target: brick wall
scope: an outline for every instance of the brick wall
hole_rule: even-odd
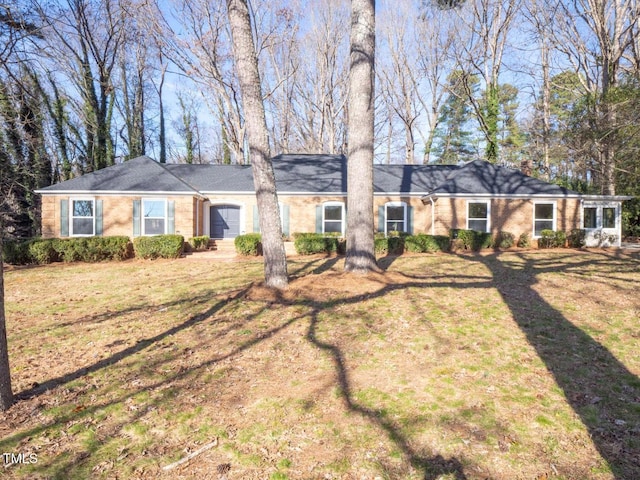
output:
[[[432,232],[432,206],[430,202],[425,205],[418,197],[374,196],[374,225],[378,229],[378,208],[388,202],[403,201],[413,209],[413,233],[448,235],[450,229],[467,228],[467,200],[440,198],[435,202],[435,224]],[[533,235],[533,200],[519,199],[493,199],[491,203],[491,229],[494,234],[499,231],[509,231],[517,237],[524,232]],[[305,196],[281,195],[278,200],[289,207],[289,230],[291,234],[298,232],[316,232],[316,206],[330,201],[347,203],[346,196]],[[207,228],[209,210],[203,201],[191,196],[173,196],[165,198],[175,201],[175,231],[186,238],[209,234]],[[97,196],[103,203],[103,235],[132,235],[132,201],[141,197]],[[42,199],[42,233],[45,238],[57,237],[60,233],[60,199],[68,196],[44,195]],[[208,197],[211,204],[222,204],[226,203],[243,206],[243,232],[248,233],[254,230],[253,211],[256,204],[255,195],[224,196],[220,195]],[[580,202],[577,198],[556,200],[557,209],[558,229],[567,231],[580,226]]]
[[[114,195],[72,197],[65,195],[42,195],[42,237],[47,238],[60,237],[60,200],[72,198],[92,198],[103,201],[103,236],[133,236],[133,200],[142,198],[138,196],[112,196]],[[194,219],[195,204],[199,200],[190,196],[169,196],[164,198],[175,201],[175,232],[187,238],[194,236],[196,225]]]
[[[42,238],[53,238],[59,236],[60,230],[59,223],[60,225],[59,208],[59,197],[46,195],[42,196],[41,207],[41,218]]]
[[[533,237],[533,215],[535,202],[556,202],[556,209],[557,229],[567,231],[580,227],[580,199],[541,200],[523,199],[493,199],[490,203],[491,232],[495,234],[499,231],[504,231],[512,233],[517,237],[522,233],[526,233]],[[435,203],[436,222],[435,227],[435,234],[442,235],[448,235],[450,229],[467,229],[467,199],[457,199],[439,198]],[[427,204],[426,212],[429,226],[431,217],[431,205]]]

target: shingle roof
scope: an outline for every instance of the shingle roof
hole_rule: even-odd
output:
[[[152,193],[157,192],[186,193],[196,194],[197,190],[171,172],[161,164],[146,156],[141,156],[120,164],[115,165],[66,181],[41,189],[39,192],[144,192]]]
[[[424,194],[432,191],[440,184],[445,181],[450,174],[459,167],[451,165],[374,165],[374,191],[382,193],[386,192]]]
[[[457,194],[494,195],[561,196],[570,196],[579,195],[578,193],[557,185],[545,182],[526,175],[519,171],[489,163],[481,160],[477,160],[463,165],[454,169],[444,182],[440,183],[431,193],[437,195]]]
[[[143,156],[39,190],[43,193],[82,192],[115,192],[146,193],[163,192],[197,194],[254,192],[251,165],[214,165],[160,164],[147,156]],[[487,163],[483,161],[475,161],[461,166],[451,165],[374,165],[374,192],[445,196],[454,195],[533,195],[557,196],[578,195],[576,192],[529,177],[516,170]],[[347,159],[342,155],[283,154],[274,157],[273,163],[278,193],[341,194],[347,192]]]

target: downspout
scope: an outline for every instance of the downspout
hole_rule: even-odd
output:
[[[429,197],[431,204],[432,209],[431,212],[432,219],[431,228],[431,235],[435,237],[435,202],[432,196]]]

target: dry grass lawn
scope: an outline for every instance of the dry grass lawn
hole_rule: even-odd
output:
[[[291,288],[282,294],[261,287],[261,260],[221,262],[194,256],[173,261],[54,265],[5,271],[8,332],[16,405],[0,416],[1,454],[0,477],[31,479],[358,479],[640,479],[640,258],[623,252],[513,251],[472,255],[444,254],[382,258],[384,273],[359,278],[342,273],[343,258],[298,257],[290,262]],[[162,469],[213,442],[214,446],[167,472]]]

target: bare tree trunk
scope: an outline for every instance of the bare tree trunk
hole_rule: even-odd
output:
[[[0,411],[7,410],[14,402],[11,380],[8,352],[4,303],[3,261],[2,250],[2,239],[0,235]]]
[[[227,6],[232,35],[234,56],[240,85],[254,179],[262,237],[266,285],[271,287],[287,288],[288,280],[286,260],[273,167],[271,162],[269,142],[257,58],[253,38],[247,0],[227,0]]]
[[[160,55],[161,69],[161,76],[157,91],[158,93],[159,122],[159,159],[160,163],[166,163],[167,156],[166,149],[166,136],[165,117],[163,99],[163,90],[167,65],[162,63],[162,58]]]
[[[542,134],[543,160],[544,168],[543,179],[548,181],[550,178],[550,162],[549,158],[550,142],[550,133],[551,129],[550,124],[550,96],[551,98],[550,90],[549,57],[549,52],[546,39],[544,36],[541,40],[541,52],[542,62],[543,84],[542,98],[543,106],[543,130]]]
[[[359,273],[366,273],[377,269],[374,251],[373,180],[374,136],[375,18],[375,0],[352,0],[349,96],[348,127],[348,153],[347,180],[348,200],[347,223],[347,253],[344,270]]]

